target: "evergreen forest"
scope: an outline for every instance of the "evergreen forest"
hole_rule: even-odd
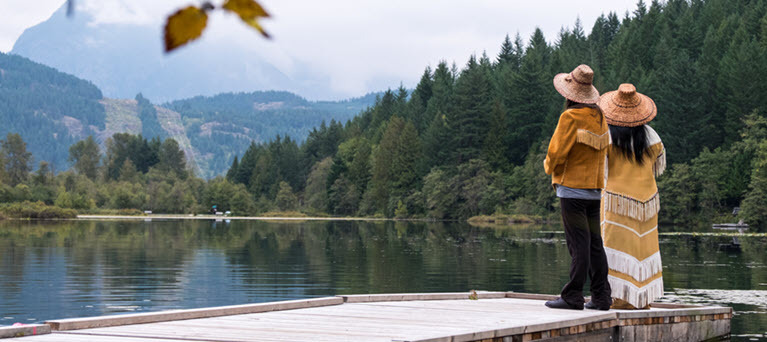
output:
[[[744,220],[761,231],[767,230],[767,109],[760,97],[767,89],[767,0],[670,0],[664,3],[639,1],[632,12],[603,14],[592,24],[588,35],[580,19],[549,41],[538,28],[530,37],[506,36],[497,55],[473,55],[461,67],[444,61],[425,69],[414,89],[399,88],[378,94],[374,104],[347,121],[322,122],[305,136],[278,135],[273,138],[195,131],[190,122],[210,123],[230,119],[227,124],[242,128],[248,116],[271,109],[287,123],[296,118],[278,111],[281,105],[301,102],[287,94],[269,103],[252,98],[260,94],[230,94],[172,102],[165,106],[182,114],[190,137],[205,135],[212,138],[191,143],[209,145],[229,167],[225,175],[205,181],[192,173],[176,140],[160,133],[157,125],[146,124],[139,135],[115,134],[108,139],[104,155],[91,137],[71,144],[68,155],[72,170],[53,175],[45,162],[33,173],[30,162],[17,159],[27,155],[22,138],[10,133],[2,143],[2,200],[7,202],[36,201],[81,211],[138,209],[172,213],[202,213],[214,206],[241,215],[256,215],[271,211],[299,211],[311,215],[356,216],[464,220],[477,215],[517,215],[558,221],[558,201],[542,166],[549,140],[565,102],[551,84],[554,75],[588,63],[595,71],[595,85],[601,93],[616,89],[620,83],[634,83],[638,91],[654,98],[659,112],[652,124],[664,141],[670,166],[658,180],[661,202],[660,223],[681,230],[709,230],[711,223]],[[141,116],[152,117],[154,108],[139,94],[136,98]],[[236,143],[244,153],[234,155],[221,149]],[[97,98],[101,95],[83,90],[82,98]],[[332,103],[327,110],[331,111],[344,104]],[[736,206],[742,208],[735,218],[732,213]],[[218,103],[228,103],[225,111]]]
[[[0,119],[3,123],[0,127],[0,135],[11,133],[21,134],[30,145],[30,150],[39,157],[43,157],[60,171],[67,169],[67,148],[78,140],[77,133],[91,133],[105,128],[105,109],[99,102],[102,98],[102,92],[95,86],[89,82],[17,56],[0,53]]]
[[[656,100],[658,116],[651,124],[664,140],[670,165],[659,181],[661,201],[661,223],[677,225],[681,230],[708,229],[712,221],[733,221],[732,209],[741,206],[740,219],[764,229],[767,218],[767,114],[761,95],[767,91],[767,1],[671,0],[637,3],[635,10],[620,17],[615,12],[598,17],[588,35],[579,19],[571,28],[563,28],[554,41],[547,41],[539,28],[527,39],[506,37],[497,56],[474,55],[461,67],[443,62],[425,69],[417,86],[411,91],[401,88],[383,93],[374,106],[345,123],[333,123],[315,128],[301,145],[286,137],[259,144],[253,143],[243,155],[233,161],[225,179],[246,188],[260,203],[275,202],[289,185],[303,209],[337,215],[463,219],[482,214],[520,214],[554,218],[559,205],[541,163],[565,100],[552,87],[552,77],[585,62],[595,70],[595,84],[601,93],[616,89],[620,83],[634,83],[639,91]]]

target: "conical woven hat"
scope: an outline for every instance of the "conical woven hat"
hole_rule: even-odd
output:
[[[603,112],[608,124],[616,126],[631,127],[641,126],[649,122],[656,116],[657,110],[656,106],[653,100],[647,96],[637,92],[635,86],[632,84],[625,83],[620,85],[618,90],[604,93],[599,100],[598,105]]]
[[[593,85],[593,81],[594,71],[587,65],[583,64],[576,67],[571,73],[561,73],[556,75],[553,80],[554,86],[559,93],[566,98],[572,101],[580,103],[592,104],[597,102],[599,98],[599,94],[597,90]]]

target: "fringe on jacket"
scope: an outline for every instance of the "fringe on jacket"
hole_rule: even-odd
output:
[[[628,196],[604,190],[603,194],[605,209],[610,212],[620,215],[630,217],[640,221],[644,222],[652,218],[659,212],[660,208],[659,194],[657,192],[649,199],[645,201],[641,201]]]

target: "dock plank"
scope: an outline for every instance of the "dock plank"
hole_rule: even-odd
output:
[[[720,335],[729,333],[730,308],[702,307],[658,308],[642,311],[551,310],[543,305],[544,296],[537,295],[508,297],[502,293],[488,293],[483,299],[470,300],[456,294],[418,294],[411,296],[399,294],[376,296],[381,301],[372,301],[373,296],[338,297],[334,300],[323,299],[298,307],[298,302],[266,303],[252,313],[222,315],[222,308],[196,309],[192,312],[200,318],[180,315],[181,320],[166,319],[168,313],[157,313],[155,317],[162,317],[163,321],[145,322],[128,319],[137,315],[109,316],[104,318],[108,324],[84,329],[64,331],[53,331],[52,334],[19,338],[21,342],[53,341],[76,342],[102,341],[106,342],[183,341],[243,342],[250,341],[277,342],[312,341],[323,342],[344,341],[367,342],[413,341],[426,342],[445,342],[504,340],[527,340],[565,337],[571,335],[584,339],[595,336],[621,338],[631,341],[637,338],[652,339],[658,336],[687,338],[679,333],[683,327],[704,326]],[[96,324],[101,318],[56,321],[79,326]],[[115,322],[137,323],[116,325]],[[226,307],[239,310],[243,307]]]

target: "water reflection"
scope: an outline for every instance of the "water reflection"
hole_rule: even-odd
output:
[[[46,319],[249,303],[353,293],[464,291],[472,289],[557,293],[566,280],[569,258],[561,234],[542,232],[555,231],[560,227],[518,227],[511,229],[480,228],[462,224],[391,222],[287,222],[237,221],[155,221],[115,222],[73,221],[52,223],[10,221],[0,223],[0,324],[41,321]],[[725,238],[674,236],[661,240],[667,301],[717,303],[734,306],[738,312],[732,324],[736,339],[764,338],[767,322],[767,256],[763,251],[767,243],[764,238],[743,239],[742,252],[719,252],[717,247]]]

